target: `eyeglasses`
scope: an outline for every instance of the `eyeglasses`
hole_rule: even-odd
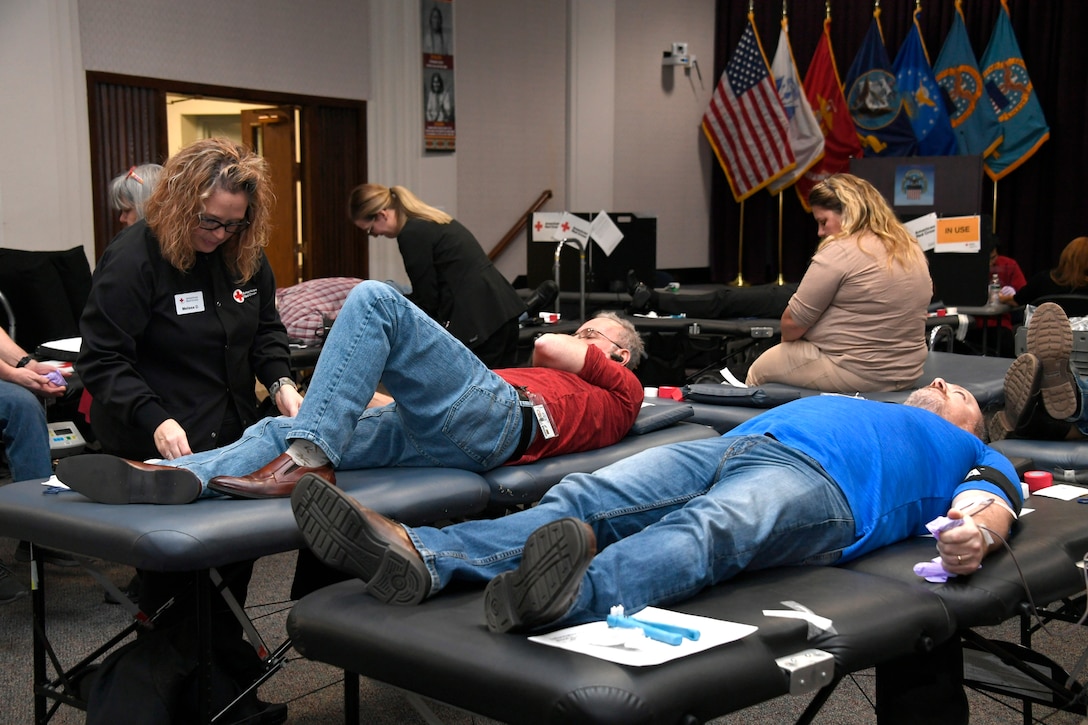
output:
[[[205,217],[202,215],[198,215],[198,228],[207,231],[215,231],[222,228],[229,234],[235,234],[242,231],[250,225],[250,220],[244,220],[233,222],[222,222],[218,220]]]
[[[585,328],[576,332],[572,336],[578,339],[591,340],[598,338],[604,339],[616,347],[622,350],[624,348],[613,340],[594,328]]]

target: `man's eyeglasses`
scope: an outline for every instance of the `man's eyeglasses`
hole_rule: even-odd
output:
[[[215,231],[222,228],[229,234],[235,234],[240,232],[249,226],[250,220],[244,220],[225,223],[215,219],[205,217],[202,215],[198,215],[198,228],[207,231]]]
[[[613,340],[594,328],[585,328],[575,332],[572,336],[579,339],[588,340],[592,340],[598,338],[604,339],[617,348],[624,349],[624,348]]]

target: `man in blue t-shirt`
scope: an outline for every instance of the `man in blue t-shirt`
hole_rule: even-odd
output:
[[[304,477],[292,496],[292,507],[308,545],[320,559],[365,581],[369,594],[385,602],[414,605],[456,579],[486,581],[485,612],[492,631],[529,630],[601,620],[619,603],[627,612],[683,600],[742,571],[790,565],[823,565],[844,562],[908,536],[926,533],[925,524],[941,514],[964,523],[941,534],[936,547],[947,572],[964,576],[976,570],[983,558],[1007,536],[1023,501],[1013,464],[981,441],[982,414],[969,391],[938,378],[900,405],[829,395],[804,398],[764,412],[721,437],[653,448],[590,474],[572,474],[550,490],[536,507],[492,520],[476,520],[441,528],[406,528],[368,509],[316,476]]]

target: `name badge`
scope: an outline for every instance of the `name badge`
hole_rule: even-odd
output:
[[[545,439],[555,438],[558,434],[555,428],[543,397],[534,393],[528,393],[528,397],[532,405],[532,409],[537,420],[540,431]]]
[[[175,295],[176,314],[181,315],[199,313],[205,311],[205,305],[202,291],[194,291],[196,292],[182,293]]]

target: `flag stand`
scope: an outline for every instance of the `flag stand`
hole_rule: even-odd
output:
[[[778,263],[779,271],[777,279],[777,283],[780,287],[784,284],[783,267],[783,216],[784,200],[783,202],[784,193],[780,191],[778,195]]]
[[[741,287],[748,286],[748,284],[743,278],[742,270],[743,264],[744,228],[744,220],[745,200],[740,200],[740,218],[739,231],[738,254],[738,272],[737,276],[729,285]]]

